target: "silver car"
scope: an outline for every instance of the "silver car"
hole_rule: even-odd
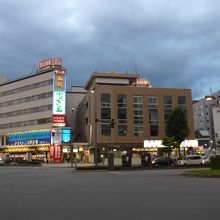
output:
[[[189,156],[185,156],[183,159],[178,161],[178,165],[191,165],[198,164],[202,164],[202,161],[203,157],[199,155],[187,155]]]
[[[4,165],[4,161],[1,157],[0,159],[0,165],[3,166]]]

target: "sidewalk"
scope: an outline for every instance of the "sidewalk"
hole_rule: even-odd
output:
[[[58,168],[75,168],[75,164],[73,162],[73,167],[71,167],[71,163],[63,163],[57,164],[51,163],[45,164],[47,163],[43,163],[42,166],[43,167]],[[82,167],[95,166],[95,164],[91,163],[77,163],[77,167]]]
[[[42,165],[42,167],[46,167],[63,168],[71,168],[71,163],[69,163],[66,162],[64,163],[59,164],[49,163],[48,164],[44,163]],[[77,163],[77,167],[88,167],[95,166],[95,164],[93,163]],[[140,158],[132,158],[132,165],[140,165],[141,163]],[[120,158],[114,158],[114,165],[122,165],[122,159]],[[105,159],[104,163],[100,163],[97,165],[102,166],[108,166],[108,161],[109,160]],[[75,163],[73,163],[73,168],[75,167]]]

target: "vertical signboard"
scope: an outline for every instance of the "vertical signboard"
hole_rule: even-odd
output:
[[[58,145],[54,145],[50,147],[50,157],[53,163],[61,163],[62,161],[62,147]]]
[[[65,71],[61,69],[58,69],[54,71],[53,84],[53,126],[65,126],[65,118],[66,100],[66,75]]]

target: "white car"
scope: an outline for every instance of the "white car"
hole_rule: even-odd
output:
[[[187,156],[186,156],[181,160],[178,161],[178,165],[191,165],[200,164],[204,164],[202,163],[203,157],[199,155],[189,155]]]
[[[202,164],[209,164],[210,163],[210,159],[211,155],[209,154],[208,154],[204,156],[203,155]]]
[[[209,155],[205,155],[203,158],[202,163],[205,164],[210,164],[211,157],[219,156],[218,157],[220,156],[220,155],[216,154],[207,154]]]
[[[4,161],[1,157],[0,159],[0,165],[3,166],[4,165]]]

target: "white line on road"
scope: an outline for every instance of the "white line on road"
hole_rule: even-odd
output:
[[[121,175],[123,174],[119,172],[115,172],[111,171],[109,173],[115,174],[117,175]]]

